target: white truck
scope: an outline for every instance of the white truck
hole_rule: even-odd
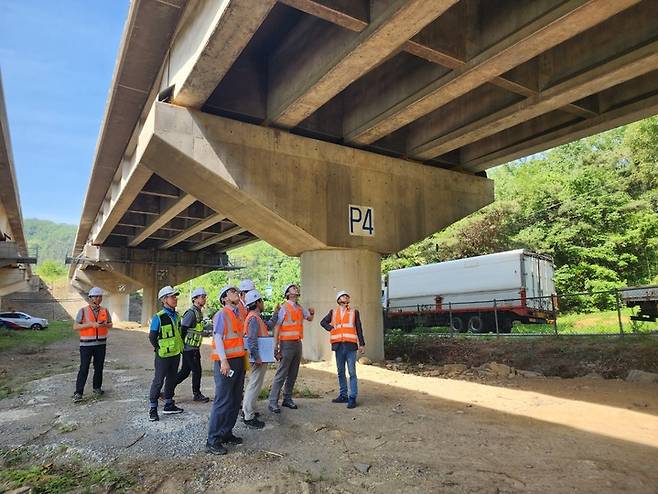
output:
[[[496,314],[498,321],[498,332],[510,333],[514,321],[544,324],[554,318],[557,304],[553,277],[554,265],[550,257],[519,249],[510,251],[390,271],[384,279],[382,299],[384,310],[385,327],[408,330],[418,326],[449,326],[455,332],[471,332],[475,333],[496,331]]]

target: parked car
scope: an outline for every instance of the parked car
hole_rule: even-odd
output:
[[[34,317],[22,312],[4,312],[0,314],[0,321],[4,327],[11,329],[26,329],[41,330],[48,327],[48,320],[43,318]]]

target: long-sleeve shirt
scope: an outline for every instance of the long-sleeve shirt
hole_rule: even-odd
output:
[[[258,340],[258,334],[259,326],[257,318],[252,318],[248,320],[247,329],[247,346],[250,356],[250,361],[253,362],[260,359]],[[269,330],[273,330],[278,320],[278,315],[274,314],[268,321],[265,321],[260,313],[256,313],[260,317],[267,326]]]
[[[225,319],[223,315],[223,310],[218,310],[213,317],[213,337],[216,345],[215,351],[221,360],[227,357],[226,356],[223,342],[224,332]],[[235,316],[239,319],[239,311],[237,306],[227,306],[234,312]]]
[[[341,345],[345,345],[347,349],[356,351],[358,348],[358,346],[365,346],[365,341],[363,335],[362,326],[359,311],[354,308],[355,316],[355,324],[357,335],[359,341],[359,345],[351,342],[344,342],[332,343],[332,350],[335,351],[340,348]],[[333,315],[333,309],[321,320],[320,324],[326,331],[330,331],[334,329],[331,323]]]
[[[149,340],[152,345],[157,352],[159,346],[158,342],[160,330],[160,318],[156,313],[151,320],[149,335]],[[180,316],[175,310],[168,307],[163,307],[164,311],[169,315],[175,325]]]

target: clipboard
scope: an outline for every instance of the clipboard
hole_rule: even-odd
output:
[[[258,347],[260,358],[263,363],[272,363],[276,361],[274,357],[274,338],[270,336],[266,337],[258,337]],[[244,337],[244,346],[248,351],[248,338]]]

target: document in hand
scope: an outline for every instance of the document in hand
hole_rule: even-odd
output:
[[[274,337],[258,337],[258,349],[259,355],[263,363],[270,363],[275,362],[274,353]],[[248,348],[248,338],[244,337],[244,345],[247,350]]]

